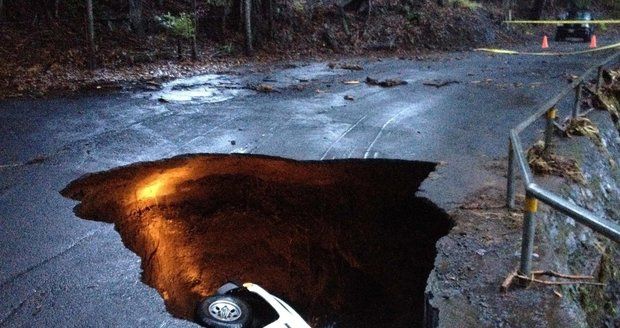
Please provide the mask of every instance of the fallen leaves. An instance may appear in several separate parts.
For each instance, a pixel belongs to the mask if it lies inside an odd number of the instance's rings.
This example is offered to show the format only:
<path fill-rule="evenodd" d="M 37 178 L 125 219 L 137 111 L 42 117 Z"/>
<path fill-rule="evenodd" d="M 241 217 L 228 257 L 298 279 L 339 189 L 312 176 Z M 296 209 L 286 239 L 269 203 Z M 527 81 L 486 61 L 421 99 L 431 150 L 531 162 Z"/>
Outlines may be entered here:
<path fill-rule="evenodd" d="M 532 171 L 537 174 L 545 175 L 553 175 L 568 178 L 578 183 L 584 184 L 585 179 L 580 169 L 575 160 L 566 158 L 552 153 L 545 153 L 544 146 L 544 142 L 539 141 L 530 148 L 527 152 L 528 163 Z"/>
<path fill-rule="evenodd" d="M 565 132 L 568 137 L 570 137 L 573 135 L 582 136 L 586 136 L 590 138 L 597 146 L 601 146 L 602 142 L 599 129 L 594 124 L 590 119 L 583 117 L 578 117 L 569 119 L 566 125 Z"/>

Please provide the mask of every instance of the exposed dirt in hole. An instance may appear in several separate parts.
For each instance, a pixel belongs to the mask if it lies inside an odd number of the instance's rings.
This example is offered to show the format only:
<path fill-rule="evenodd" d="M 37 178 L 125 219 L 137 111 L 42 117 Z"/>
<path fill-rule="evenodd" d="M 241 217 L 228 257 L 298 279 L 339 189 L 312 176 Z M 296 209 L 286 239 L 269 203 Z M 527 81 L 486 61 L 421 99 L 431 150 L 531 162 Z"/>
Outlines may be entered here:
<path fill-rule="evenodd" d="M 193 320 L 195 304 L 228 280 L 251 281 L 284 298 L 317 328 L 337 322 L 337 327 L 409 327 L 421 325 L 426 281 L 434 262 L 436 241 L 447 233 L 452 224 L 447 215 L 428 200 L 414 197 L 419 185 L 435 167 L 434 163 L 382 160 L 358 160 L 315 162 L 301 162 L 268 157 L 228 155 L 191 155 L 155 162 L 141 163 L 79 178 L 63 190 L 62 195 L 81 201 L 75 213 L 82 218 L 114 223 L 125 245 L 142 258 L 143 281 L 158 290 L 172 315 Z"/>

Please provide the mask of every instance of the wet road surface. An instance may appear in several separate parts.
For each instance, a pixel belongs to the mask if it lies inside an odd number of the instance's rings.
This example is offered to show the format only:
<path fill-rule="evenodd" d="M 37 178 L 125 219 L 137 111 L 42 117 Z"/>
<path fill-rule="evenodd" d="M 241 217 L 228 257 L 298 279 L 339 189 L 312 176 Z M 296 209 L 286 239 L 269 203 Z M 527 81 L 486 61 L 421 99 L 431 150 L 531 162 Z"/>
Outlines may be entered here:
<path fill-rule="evenodd" d="M 422 194 L 449 211 L 467 195 L 494 179 L 484 168 L 488 162 L 506 155 L 508 129 L 535 111 L 536 107 L 566 85 L 566 75 L 578 75 L 604 54 L 558 57 L 493 56 L 481 53 L 466 52 L 430 56 L 421 60 L 348 60 L 363 65 L 363 71 L 331 69 L 324 63 L 305 63 L 296 67 L 184 80 L 167 84 L 162 91 L 1 102 L 0 197 L 0 326 L 117 326 L 180 327 L 194 324 L 169 316 L 158 293 L 140 282 L 140 258 L 124 247 L 112 225 L 77 219 L 71 210 L 75 203 L 57 193 L 71 181 L 86 173 L 105 170 L 135 162 L 159 159 L 187 153 L 238 153 L 271 155 L 303 160 L 322 160 L 350 158 L 389 158 L 442 162 L 436 176 L 424 182 Z M 362 83 L 367 76 L 378 78 L 398 78 L 408 81 L 407 85 L 385 88 Z M 246 84 L 272 84 L 278 92 L 260 93 L 247 89 Z M 458 81 L 440 88 L 424 85 L 428 80 Z M 361 84 L 344 84 L 358 79 Z M 344 100 L 348 94 L 355 100 Z"/>

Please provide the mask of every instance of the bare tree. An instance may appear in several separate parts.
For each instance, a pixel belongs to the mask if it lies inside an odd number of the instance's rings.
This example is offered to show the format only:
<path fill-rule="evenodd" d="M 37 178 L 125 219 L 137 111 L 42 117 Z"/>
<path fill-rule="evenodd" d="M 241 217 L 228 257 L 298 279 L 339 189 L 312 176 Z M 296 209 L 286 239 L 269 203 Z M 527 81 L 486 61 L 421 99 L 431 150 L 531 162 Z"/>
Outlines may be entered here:
<path fill-rule="evenodd" d="M 140 36 L 144 34 L 144 31 L 142 23 L 142 0 L 129 0 L 129 17 L 130 23 L 132 27 L 136 32 Z"/>
<path fill-rule="evenodd" d="M 93 0 L 86 0 L 87 18 L 87 25 L 89 45 L 89 68 L 92 69 L 96 68 L 96 64 L 95 53 L 96 49 L 94 31 L 94 23 L 93 4 Z"/>
<path fill-rule="evenodd" d="M 244 16 L 245 38 L 245 51 L 247 55 L 253 55 L 252 26 L 251 18 L 252 16 L 252 0 L 244 0 L 243 6 Z"/>
<path fill-rule="evenodd" d="M 542 19 L 543 13 L 543 11 L 546 5 L 546 0 L 536 0 L 532 9 L 531 16 L 532 19 L 536 19 L 537 20 Z"/>
<path fill-rule="evenodd" d="M 198 59 L 198 54 L 197 37 L 198 29 L 197 8 L 197 2 L 196 0 L 192 0 L 193 12 L 193 18 L 194 32 L 192 36 L 192 57 L 193 61 Z"/>
<path fill-rule="evenodd" d="M 272 38 L 274 37 L 274 5 L 273 0 L 267 0 L 267 4 L 268 8 L 267 7 L 268 23 L 268 29 L 269 37 Z"/>

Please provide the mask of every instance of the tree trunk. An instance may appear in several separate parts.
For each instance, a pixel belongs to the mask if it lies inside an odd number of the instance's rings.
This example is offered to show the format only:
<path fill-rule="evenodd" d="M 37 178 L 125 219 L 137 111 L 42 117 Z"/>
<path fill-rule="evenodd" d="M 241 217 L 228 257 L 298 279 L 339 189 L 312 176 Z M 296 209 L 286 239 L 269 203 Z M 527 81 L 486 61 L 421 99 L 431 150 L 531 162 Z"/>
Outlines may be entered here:
<path fill-rule="evenodd" d="M 343 27 L 344 30 L 346 35 L 349 37 L 351 37 L 351 35 L 350 30 L 348 25 L 346 13 L 343 6 L 339 6 L 338 4 L 337 8 L 341 16 Z"/>
<path fill-rule="evenodd" d="M 197 39 L 198 29 L 197 8 L 197 0 L 192 0 L 193 12 L 193 16 L 194 32 L 192 38 L 192 60 L 197 60 L 198 58 L 198 52 Z"/>
<path fill-rule="evenodd" d="M 177 44 L 177 58 L 178 60 L 182 60 L 183 59 L 182 42 L 181 38 L 179 37 L 176 38 Z"/>
<path fill-rule="evenodd" d="M 252 26 L 251 22 L 252 12 L 252 0 L 244 0 L 244 16 L 245 38 L 245 49 L 246 55 L 253 55 L 252 34 Z"/>
<path fill-rule="evenodd" d="M 543 15 L 543 11 L 546 3 L 546 0 L 536 0 L 532 9 L 531 19 L 539 20 L 541 19 Z"/>
<path fill-rule="evenodd" d="M 223 13 L 221 23 L 221 36 L 223 37 L 225 34 L 227 26 L 228 21 L 228 17 L 231 13 L 231 5 L 229 5 L 228 3 L 224 5 Z"/>
<path fill-rule="evenodd" d="M 95 57 L 96 49 L 95 40 L 94 21 L 93 8 L 93 4 L 92 0 L 86 0 L 87 14 L 87 25 L 89 45 L 89 58 L 88 63 L 91 70 L 96 68 L 96 61 Z"/>
<path fill-rule="evenodd" d="M 142 36 L 144 33 L 142 22 L 142 0 L 129 0 L 129 18 L 131 26 L 138 35 Z"/>
<path fill-rule="evenodd" d="M 268 29 L 269 37 L 273 39 L 274 37 L 274 0 L 267 0 L 268 2 Z"/>

